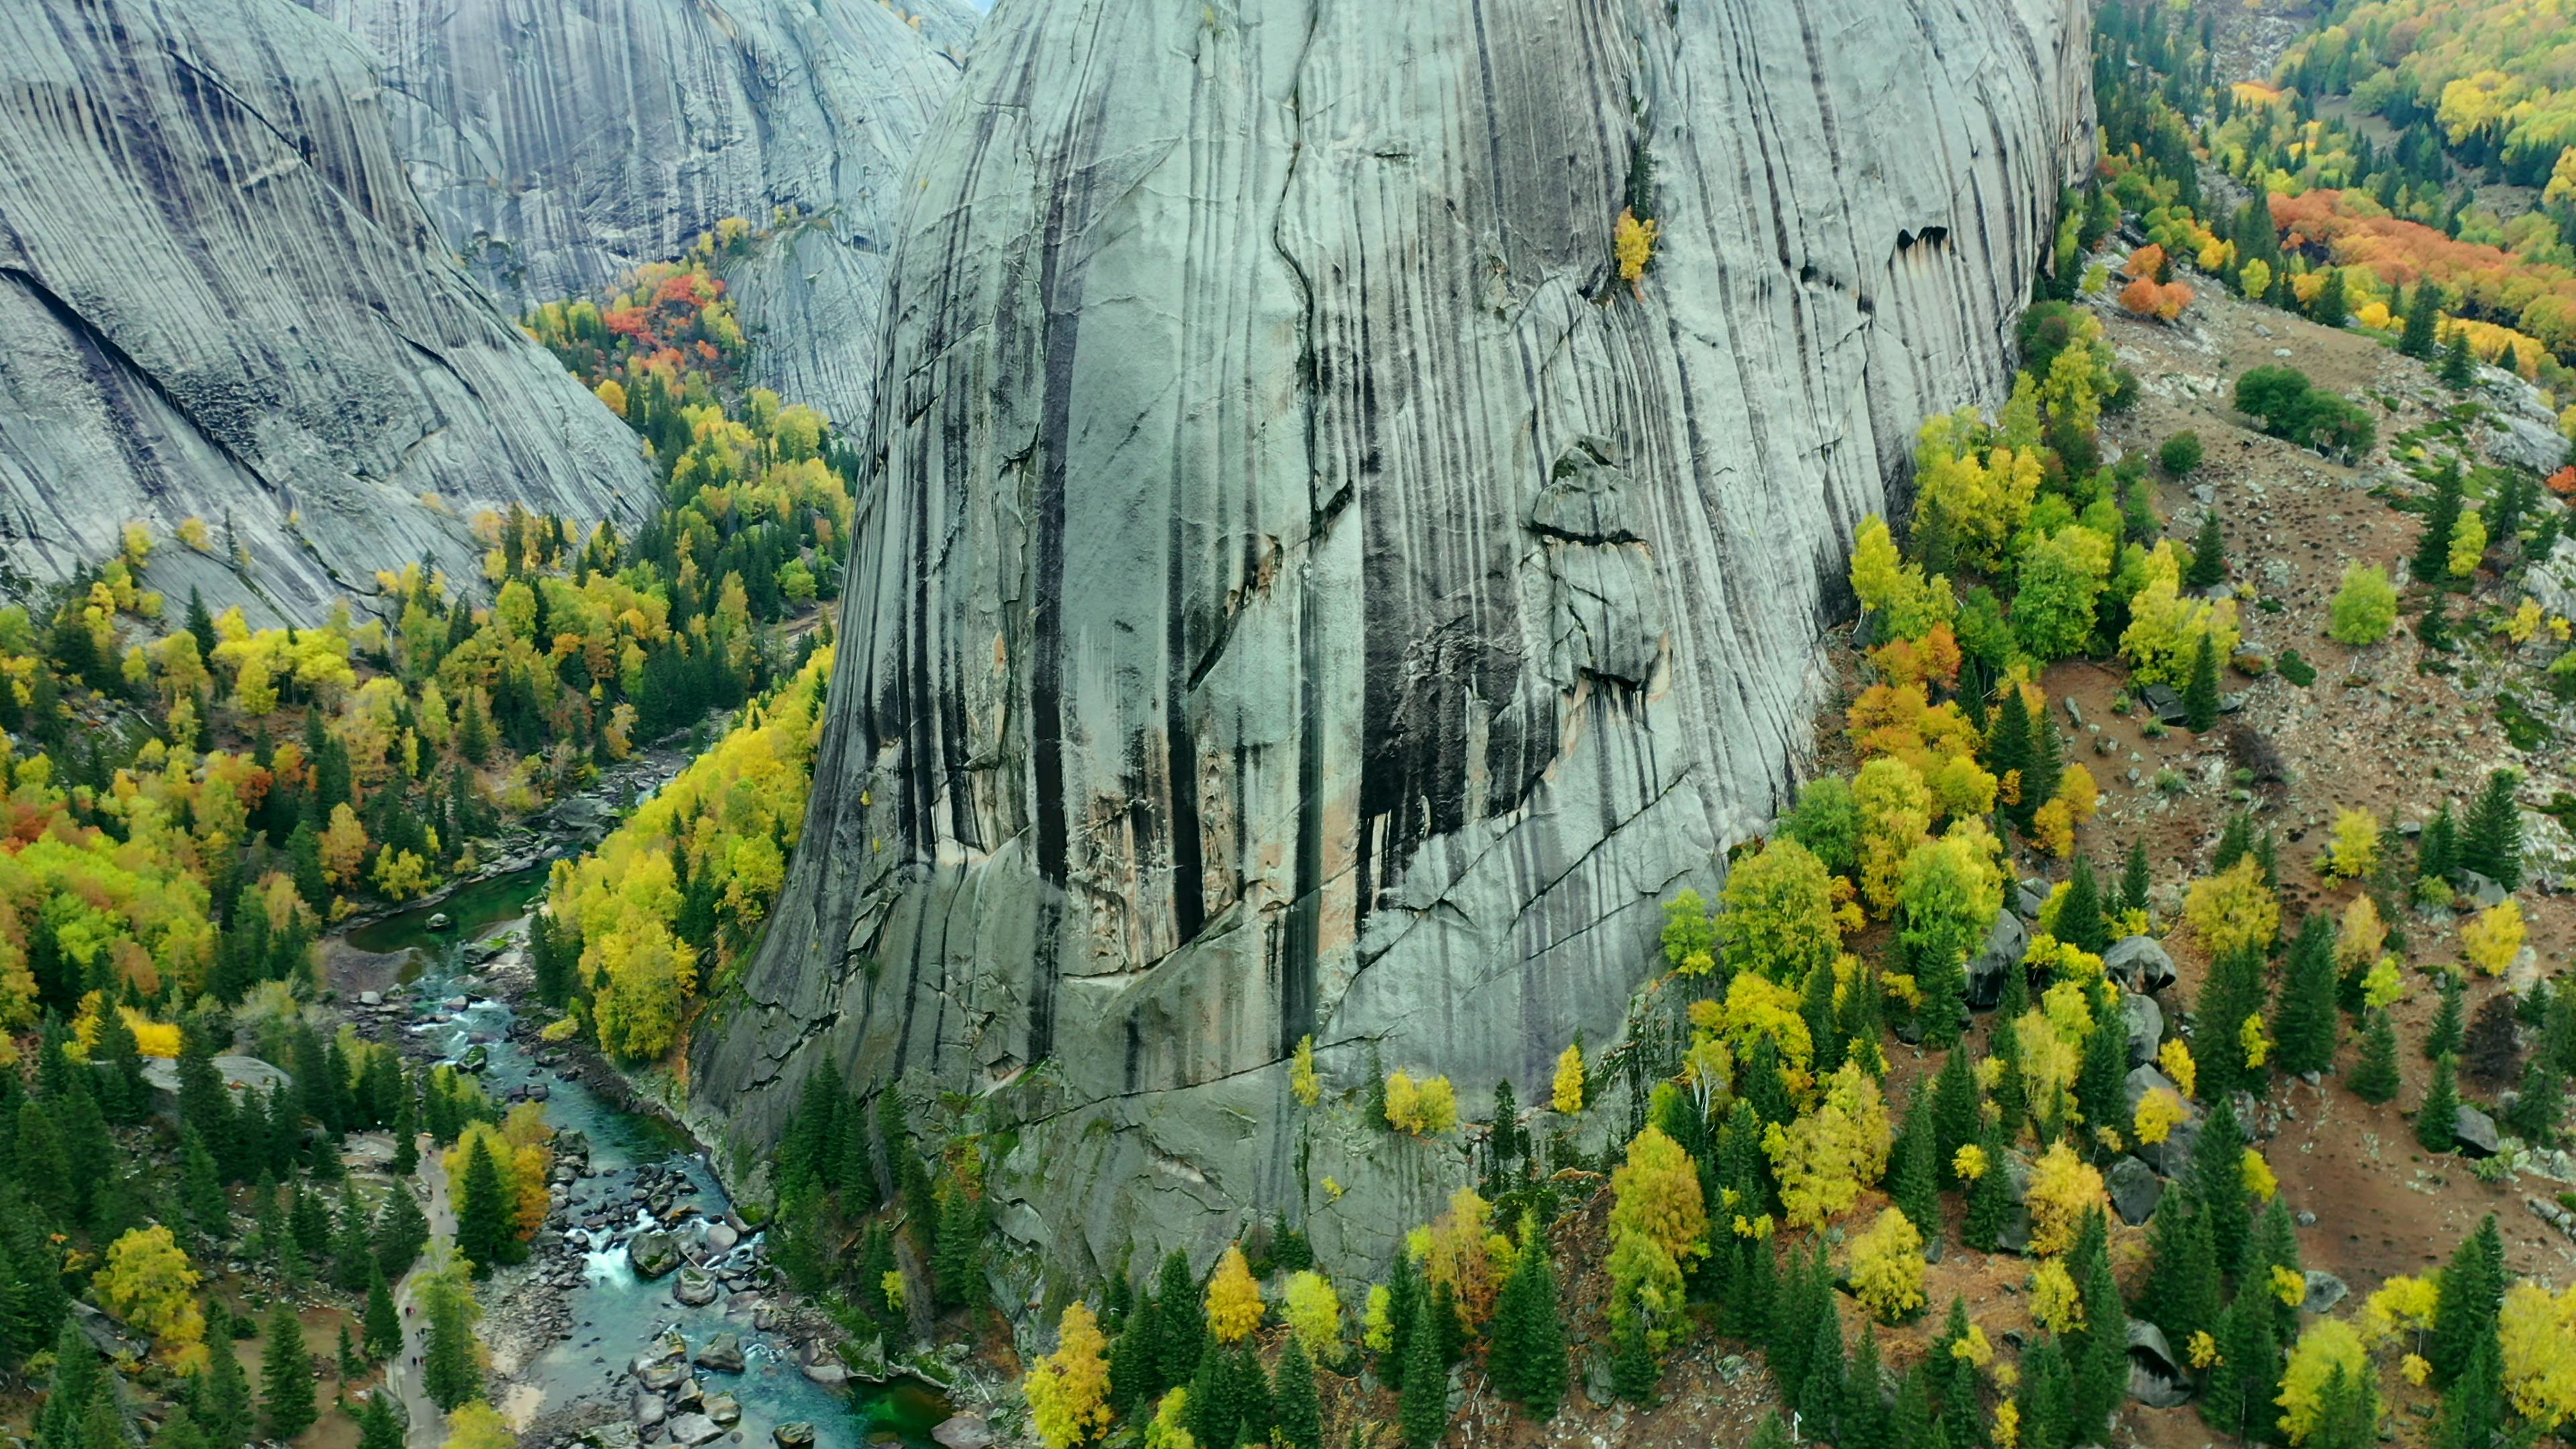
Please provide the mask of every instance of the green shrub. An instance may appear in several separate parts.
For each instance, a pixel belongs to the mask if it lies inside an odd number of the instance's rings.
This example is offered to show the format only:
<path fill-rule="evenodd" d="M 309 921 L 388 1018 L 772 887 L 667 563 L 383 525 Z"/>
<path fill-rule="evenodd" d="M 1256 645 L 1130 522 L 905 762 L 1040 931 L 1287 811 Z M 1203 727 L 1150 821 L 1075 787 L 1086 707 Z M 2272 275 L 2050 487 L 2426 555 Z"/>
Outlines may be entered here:
<path fill-rule="evenodd" d="M 2347 565 L 2340 587 L 2331 604 L 2329 634 L 2337 641 L 2353 648 L 2378 643 L 2390 633 L 2397 615 L 2397 593 L 2394 583 L 2380 567 L 2355 561 Z"/>
<path fill-rule="evenodd" d="M 2159 461 L 2166 474 L 2179 480 L 2198 469 L 2204 459 L 2204 447 L 2196 432 L 2187 430 L 2170 437 L 2163 443 L 2159 452 Z"/>
<path fill-rule="evenodd" d="M 2253 369 L 2240 377 L 2235 390 L 2236 409 L 2260 421 L 2265 431 L 2320 452 L 2356 454 L 2366 451 L 2375 443 L 2375 426 L 2364 409 L 2335 394 L 2313 388 L 2306 375 L 2293 368 L 2276 364 Z"/>

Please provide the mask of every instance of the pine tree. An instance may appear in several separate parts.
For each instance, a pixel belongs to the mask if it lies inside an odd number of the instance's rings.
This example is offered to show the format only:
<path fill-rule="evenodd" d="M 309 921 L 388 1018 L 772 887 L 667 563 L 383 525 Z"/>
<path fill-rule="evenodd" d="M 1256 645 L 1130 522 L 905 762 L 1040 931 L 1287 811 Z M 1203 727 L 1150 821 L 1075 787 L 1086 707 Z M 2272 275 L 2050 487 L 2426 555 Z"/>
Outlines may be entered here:
<path fill-rule="evenodd" d="M 2306 917 L 2293 946 L 2275 1023 L 2278 1040 L 2278 1057 L 2282 1070 L 2292 1074 L 2323 1073 L 2333 1068 L 2340 1022 L 2336 1001 L 2337 980 L 2333 955 L 2334 925 L 2325 912 L 2315 911 Z"/>
<path fill-rule="evenodd" d="M 1167 1255 L 1160 1267 L 1157 1298 L 1161 1330 L 1160 1378 L 1167 1385 L 1185 1385 L 1194 1373 L 1207 1332 L 1197 1284 L 1185 1254 L 1176 1249 Z M 1399 1270 L 1406 1266 L 1400 1257 Z"/>
<path fill-rule="evenodd" d="M 2508 892 L 2518 889 L 2524 878 L 2524 851 L 2519 806 L 2515 798 L 2516 775 L 2508 770 L 2493 771 L 2466 819 L 2459 848 L 2462 866 L 2487 876 Z"/>
<path fill-rule="evenodd" d="M 1986 1171 L 1970 1186 L 1962 1239 L 1981 1252 L 1995 1252 L 2015 1206 L 2004 1157 L 2009 1142 L 1999 1124 L 1989 1127 L 1981 1145 L 1986 1158 Z"/>
<path fill-rule="evenodd" d="M 107 1378 L 97 1353 L 75 1322 L 65 1322 L 55 1347 L 56 1361 L 43 1408 L 37 1419 L 37 1443 L 41 1449 L 82 1449 L 82 1423 L 91 1405 L 108 1391 Z"/>
<path fill-rule="evenodd" d="M 2191 564 L 2184 577 L 2185 587 L 2194 590 L 2207 589 L 2224 583 L 2227 570 L 2222 529 L 2218 516 L 2212 510 L 2204 512 L 2196 537 Z"/>
<path fill-rule="evenodd" d="M 1434 1449 L 1448 1426 L 1448 1379 L 1442 1361 L 1438 1333 L 1417 1322 L 1406 1346 L 1403 1386 L 1400 1407 L 1400 1427 L 1404 1443 L 1414 1449 Z M 1631 1320 L 1642 1336 L 1642 1324 L 1632 1314 Z M 1623 1339 L 1619 1355 L 1624 1360 L 1627 1350 Z"/>
<path fill-rule="evenodd" d="M 423 1386 L 440 1408 L 448 1411 L 481 1394 L 481 1375 L 476 1361 L 470 1307 L 463 1289 L 436 1283 L 427 1297 L 428 1331 L 423 1374 Z"/>
<path fill-rule="evenodd" d="M 2416 581 L 2438 588 L 2446 587 L 2449 577 L 2449 557 L 2464 502 L 2465 481 L 2457 459 L 2451 460 L 2435 480 L 2435 490 L 2425 514 L 2425 525 L 2410 566 Z"/>
<path fill-rule="evenodd" d="M 1842 1337 L 1838 1313 L 1827 1286 L 1819 1311 L 1813 1317 L 1801 1386 L 1796 1405 L 1800 1427 L 1813 1439 L 1832 1442 L 1838 1438 L 1838 1423 L 1848 1377 L 1848 1360 Z"/>
<path fill-rule="evenodd" d="M 508 1260 L 509 1247 L 516 1242 L 509 1207 L 497 1167 L 483 1137 L 476 1137 L 470 1143 L 456 1203 L 456 1241 L 458 1250 L 473 1264 L 475 1276 L 482 1276 Z"/>
<path fill-rule="evenodd" d="M 190 1412 L 205 1433 L 212 1449 L 239 1449 L 250 1437 L 254 1428 L 251 1389 L 233 1347 L 229 1316 L 218 1303 L 209 1315 L 210 1327 L 207 1337 L 208 1367 L 192 1382 Z"/>
<path fill-rule="evenodd" d="M 1985 742 L 1984 761 L 1986 768 L 2000 780 L 2026 772 L 2031 762 L 2032 722 L 2022 690 L 2016 685 L 2007 685 Z M 2019 803 L 2004 806 L 2006 815 L 2018 826 L 2024 822 Z M 2031 808 L 2035 811 L 2038 802 L 2033 800 Z"/>
<path fill-rule="evenodd" d="M 1291 1333 L 1282 1352 L 1271 1393 L 1278 1449 L 1321 1449 L 1323 1434 L 1320 1404 L 1312 1364 L 1299 1339 Z"/>
<path fill-rule="evenodd" d="M 345 1319 L 337 1328 L 336 1367 L 340 1393 L 344 1398 L 349 1384 L 364 1376 L 365 1366 L 359 1355 Z"/>
<path fill-rule="evenodd" d="M 2526 1063 L 2514 1102 L 2504 1113 L 2506 1124 L 2517 1135 L 2536 1145 L 2547 1146 L 2555 1139 L 2564 1109 L 2564 1080 L 2541 1054 L 2536 1054 Z"/>
<path fill-rule="evenodd" d="M 2189 1191 L 2207 1216 L 2217 1264 L 2223 1273 L 2234 1274 L 2244 1260 L 2250 1225 L 2247 1190 L 2243 1178 L 2242 1156 L 2246 1143 L 2230 1095 L 2221 1093 L 2212 1099 L 2200 1132 L 2192 1147 Z"/>
<path fill-rule="evenodd" d="M 393 1414 L 390 1391 L 381 1389 L 367 1396 L 358 1414 L 360 1429 L 359 1449 L 404 1449 L 405 1437 L 400 1423 Z"/>
<path fill-rule="evenodd" d="M 2174 1344 L 2187 1344 L 2194 1332 L 2215 1331 L 2221 1308 L 2221 1281 L 2207 1213 L 2189 1199 L 2188 1191 L 2176 1189 L 2165 1194 L 2150 1222 L 2151 1271 L 2146 1277 L 2145 1316 L 2154 1321 Z"/>
<path fill-rule="evenodd" d="M 2182 697 L 2186 727 L 2196 733 L 2206 732 L 2216 724 L 2220 705 L 2217 658 L 2211 635 L 2203 631 L 2197 643 L 2187 684 Z"/>
<path fill-rule="evenodd" d="M 291 1305 L 281 1299 L 270 1314 L 262 1360 L 261 1388 L 263 1429 L 269 1439 L 291 1440 L 317 1420 L 312 1361 Z"/>
<path fill-rule="evenodd" d="M 2456 1141 L 2456 1119 L 2459 1106 L 2456 1077 L 2456 1056 L 2445 1054 L 2436 1060 L 2432 1078 L 2416 1114 L 2414 1128 L 2417 1141 L 2427 1152 L 2442 1153 L 2452 1151 Z"/>
<path fill-rule="evenodd" d="M 2250 1282 L 2241 1288 L 2222 1316 L 2216 1337 L 2220 1358 L 2211 1368 L 2203 1398 L 2203 1420 L 2219 1432 L 2247 1441 L 2258 1429 L 2268 1429 L 2274 1417 L 2279 1351 L 2269 1285 Z"/>
<path fill-rule="evenodd" d="M 2440 288 L 2428 279 L 2420 282 L 2411 292 L 2399 349 L 2402 355 L 2419 359 L 2431 359 L 2437 350 L 2437 327 L 2442 298 Z"/>
<path fill-rule="evenodd" d="M 2109 947 L 2110 941 L 2095 873 L 2090 859 L 2079 855 L 2071 870 L 2066 894 L 2059 905 L 2052 934 L 2059 940 L 2098 955 Z"/>
<path fill-rule="evenodd" d="M 2490 1213 L 2456 1250 L 2440 1278 L 2432 1330 L 2425 1350 L 2437 1384 L 2450 1385 L 2466 1371 L 2474 1355 L 2483 1347 L 2495 1346 L 2505 1280 L 2503 1244 L 2496 1220 Z"/>
<path fill-rule="evenodd" d="M 2348 1080 L 2352 1089 L 2362 1100 L 2374 1104 L 2383 1104 L 2395 1098 L 2399 1090 L 2398 1045 L 2389 1013 L 2381 1009 L 2371 1011 L 2360 1057 Z"/>
<path fill-rule="evenodd" d="M 379 1266 L 371 1263 L 364 1313 L 363 1341 L 368 1355 L 378 1362 L 390 1360 L 402 1349 L 402 1331 L 389 1286 Z"/>
<path fill-rule="evenodd" d="M 1935 1099 L 1933 1090 L 1918 1089 L 1906 1114 L 1903 1129 L 1891 1155 L 1889 1194 L 1894 1204 L 1912 1222 L 1927 1244 L 1940 1242 L 1944 1231 L 1939 1199 L 1939 1176 L 1935 1159 Z"/>
<path fill-rule="evenodd" d="M 1889 1428 L 1881 1356 L 1874 1323 L 1865 1322 L 1861 1339 L 1852 1354 L 1845 1374 L 1844 1393 L 1837 1415 L 1837 1449 L 1888 1449 Z"/>
<path fill-rule="evenodd" d="M 2444 972 L 2439 997 L 2440 1004 L 2422 1045 L 2423 1054 L 2429 1061 L 2456 1054 L 2464 1044 L 2464 978 L 2458 971 Z"/>
<path fill-rule="evenodd" d="M 2444 351 L 2438 375 L 2443 384 L 2455 391 L 2465 390 L 2474 384 L 2476 376 L 2476 360 L 2471 350 L 2465 328 L 2455 328 L 2449 345 Z"/>
<path fill-rule="evenodd" d="M 1960 1147 L 1976 1141 L 1981 1134 L 1981 1102 L 1969 1051 L 1965 1046 L 1951 1049 L 1931 1090 L 1935 1172 L 1943 1189 L 1959 1186 L 1954 1160 Z"/>
<path fill-rule="evenodd" d="M 942 1196 L 936 1234 L 933 1273 L 937 1296 L 943 1307 L 963 1307 L 972 1301 L 980 1268 L 982 1239 L 984 1228 L 982 1202 L 959 1183 Z"/>
<path fill-rule="evenodd" d="M 430 1235 L 429 1225 L 409 1190 L 398 1182 L 394 1191 L 388 1194 L 376 1225 L 377 1264 L 388 1280 L 397 1280 L 410 1269 L 426 1246 Z"/>
<path fill-rule="evenodd" d="M 2127 1314 L 2107 1256 L 2101 1212 L 2095 1209 L 2085 1231 L 2089 1247 L 2080 1247 L 2075 1270 L 2086 1317 L 2082 1335 L 2074 1350 L 2071 1402 L 2078 1438 L 2085 1442 L 2102 1442 L 2104 1426 L 2126 1398 L 2129 1375 Z"/>
<path fill-rule="evenodd" d="M 2502 1383 L 2500 1348 L 2492 1336 L 2477 1343 L 2462 1371 L 2445 1394 L 2430 1443 L 2442 1449 L 2477 1449 L 2500 1441 L 2510 1444 L 2520 1441 L 2505 1433 L 2504 1406 L 2507 1402 Z"/>
<path fill-rule="evenodd" d="M 2142 840 L 2133 840 L 2129 847 L 2121 880 L 2119 905 L 2122 912 L 2143 914 L 2148 911 L 2151 882 L 2146 852 Z"/>
<path fill-rule="evenodd" d="M 2020 1443 L 2028 1449 L 2065 1449 L 2076 1442 L 2069 1369 L 2062 1344 L 2054 1334 L 2043 1334 L 2024 1352 L 2017 1406 L 2020 1418 Z"/>

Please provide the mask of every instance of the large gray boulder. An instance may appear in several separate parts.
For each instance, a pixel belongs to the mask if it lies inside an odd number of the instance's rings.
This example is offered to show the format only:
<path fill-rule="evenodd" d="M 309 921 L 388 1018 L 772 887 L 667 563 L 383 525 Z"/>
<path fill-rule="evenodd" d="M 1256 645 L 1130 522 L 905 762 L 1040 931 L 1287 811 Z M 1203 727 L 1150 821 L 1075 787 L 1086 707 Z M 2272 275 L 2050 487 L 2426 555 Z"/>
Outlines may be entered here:
<path fill-rule="evenodd" d="M 385 120 L 439 231 L 481 284 L 515 313 L 557 299 L 594 295 L 634 265 L 677 257 L 729 216 L 758 228 L 717 258 L 750 336 L 752 378 L 856 428 L 871 401 L 889 243 L 907 198 L 901 182 L 922 134 L 957 80 L 974 13 L 958 0 L 905 0 L 922 28 L 875 0 L 627 0 L 606 9 L 590 0 L 304 0 L 361 36 L 383 61 Z M 781 207 L 805 220 L 776 225 Z"/>
<path fill-rule="evenodd" d="M 2165 1184 L 2152 1167 L 2135 1156 L 2122 1156 L 2106 1174 L 2106 1187 L 2113 1206 L 2123 1222 L 2131 1226 L 2142 1225 L 2151 1218 L 2164 1192 Z"/>
<path fill-rule="evenodd" d="M 1615 1042 L 1674 893 L 1719 886 L 1721 848 L 1765 829 L 1783 800 L 1830 682 L 1815 645 L 1847 607 L 1849 540 L 1904 471 L 1925 413 L 2002 399 L 2014 322 L 2063 185 L 2090 162 L 2086 7 L 2073 0 L 1974 0 L 1924 9 L 1845 0 L 1745 7 L 1658 0 L 1204 7 L 1105 0 L 999 6 L 918 162 L 894 256 L 882 377 L 900 381 L 867 433 L 836 670 L 806 831 L 761 949 L 694 1037 L 691 1089 L 731 1140 L 773 1140 L 812 1070 L 972 1100 L 1017 1143 L 989 1176 L 1002 1272 L 1035 1258 L 1085 1276 L 1184 1246 L 1205 1259 L 1252 1214 L 1290 1205 L 1329 1266 L 1357 1268 L 1466 1178 L 1457 1153 L 1359 1128 L 1349 1102 L 1372 1064 L 1449 1076 L 1462 1103 L 1546 1079 L 1569 1041 Z M 1660 216 L 1656 265 L 1632 288 L 1616 276 L 1612 231 L 1634 181 Z M 1289 1057 L 1311 1035 L 1335 1109 L 1306 1114 L 1289 1097 Z M 1299 1195 L 1329 1175 L 1350 1189 L 1338 1202 Z"/>
<path fill-rule="evenodd" d="M 2492 1157 L 2501 1151 L 2501 1141 L 2497 1125 L 2486 1112 L 2464 1103 L 2455 1108 L 2454 1139 L 2462 1156 L 2477 1158 Z"/>
<path fill-rule="evenodd" d="M 636 1234 L 627 1244 L 627 1255 L 630 1266 L 639 1278 L 650 1280 L 658 1278 L 681 1266 L 683 1259 L 678 1245 L 669 1233 L 658 1229 L 650 1229 Z"/>
<path fill-rule="evenodd" d="M 319 621 L 335 597 L 370 598 L 376 573 L 427 557 L 458 579 L 479 578 L 483 548 L 468 531 L 474 512 L 513 504 L 633 530 L 655 493 L 634 436 L 461 274 L 420 205 L 386 126 L 387 96 L 367 52 L 348 34 L 288 0 L 96 0 L 82 5 L 0 4 L 0 371 L 0 579 L 13 587 L 55 581 L 117 550 L 123 525 L 138 520 L 160 539 L 145 581 L 176 603 L 199 587 L 213 606 L 242 602 L 256 621 Z M 209 529 L 204 553 L 172 538 L 189 517 Z"/>
<path fill-rule="evenodd" d="M 2169 986 L 2177 979 L 2174 964 L 2160 942 L 2151 936 L 2133 935 L 2114 943 L 2102 957 L 2106 974 L 2126 991 L 2150 994 Z"/>
<path fill-rule="evenodd" d="M 2153 998 L 2133 993 L 2123 993 L 2120 1003 L 2126 1029 L 2128 1061 L 2133 1069 L 2156 1061 L 2165 1026 L 2162 1010 Z"/>
<path fill-rule="evenodd" d="M 2131 1318 L 2128 1327 L 2130 1369 L 2129 1396 L 2151 1408 L 2175 1408 L 2187 1402 L 2192 1395 L 2190 1373 L 2175 1353 L 2166 1337 L 2156 1325 L 2142 1318 Z"/>
<path fill-rule="evenodd" d="M 1982 946 L 1966 965 L 1966 1002 L 1974 1010 L 1991 1010 L 1999 1004 L 2010 972 L 2021 968 L 2028 951 L 2028 930 L 2021 918 L 2012 911 L 1998 911 Z"/>

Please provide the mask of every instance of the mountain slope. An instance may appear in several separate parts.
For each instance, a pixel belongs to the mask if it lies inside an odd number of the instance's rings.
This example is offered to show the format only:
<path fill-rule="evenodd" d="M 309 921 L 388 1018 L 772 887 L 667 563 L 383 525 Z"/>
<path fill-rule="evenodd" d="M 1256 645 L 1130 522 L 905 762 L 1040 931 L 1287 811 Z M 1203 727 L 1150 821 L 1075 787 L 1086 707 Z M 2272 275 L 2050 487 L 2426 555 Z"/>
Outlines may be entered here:
<path fill-rule="evenodd" d="M 383 62 L 389 124 L 439 230 L 489 290 L 519 311 L 549 300 L 594 294 L 637 264 L 673 258 L 728 215 L 768 228 L 779 207 L 815 218 L 733 271 L 734 292 L 754 348 L 755 380 L 853 425 L 872 391 L 878 306 L 904 170 L 928 121 L 959 75 L 949 49 L 974 23 L 961 6 L 933 4 L 920 29 L 871 0 L 306 0 L 362 37 Z"/>
<path fill-rule="evenodd" d="M 462 522 L 476 508 L 517 502 L 580 519 L 638 519 L 651 488 L 630 433 L 477 291 L 439 247 L 385 131 L 376 76 L 359 46 L 288 0 L 67 0 L 64 4 L 0 7 L 0 332 L 0 556 L 14 585 L 56 580 L 115 549 L 122 524 L 140 519 L 165 536 L 191 516 L 209 526 L 211 554 L 170 547 L 155 559 L 152 584 L 181 598 L 189 585 L 292 619 L 318 619 L 334 595 L 372 592 L 374 573 L 426 555 L 471 578 L 481 553 Z M 228 537 L 246 563 L 239 575 L 222 565 Z"/>
<path fill-rule="evenodd" d="M 2090 159 L 2084 16 L 2069 2 L 1979 0 L 1920 16 L 1860 1 L 1179 7 L 1072 0 L 1001 8 L 926 148 L 895 262 L 885 375 L 904 390 L 875 420 L 810 825 L 765 945 L 692 1061 L 699 1103 L 765 1139 L 810 1068 L 994 1096 L 986 1122 L 1020 1134 L 993 1186 L 1003 1227 L 1028 1252 L 1090 1269 L 1224 1239 L 1254 1211 L 1305 1216 L 1324 1255 L 1377 1249 L 1450 1186 L 1457 1155 L 1297 1124 L 1286 1060 L 1311 1032 L 1327 1077 L 1347 1085 L 1379 1066 L 1448 1074 L 1473 1111 L 1502 1077 L 1534 1092 L 1568 1041 L 1610 1042 L 1654 951 L 1663 895 L 1715 882 L 1721 848 L 1764 827 L 1804 746 L 1849 536 L 1901 472 L 1924 413 L 1993 398 L 2061 185 Z M 1656 264 L 1633 291 L 1615 275 L 1613 219 L 1642 192 L 1661 216 Z"/>

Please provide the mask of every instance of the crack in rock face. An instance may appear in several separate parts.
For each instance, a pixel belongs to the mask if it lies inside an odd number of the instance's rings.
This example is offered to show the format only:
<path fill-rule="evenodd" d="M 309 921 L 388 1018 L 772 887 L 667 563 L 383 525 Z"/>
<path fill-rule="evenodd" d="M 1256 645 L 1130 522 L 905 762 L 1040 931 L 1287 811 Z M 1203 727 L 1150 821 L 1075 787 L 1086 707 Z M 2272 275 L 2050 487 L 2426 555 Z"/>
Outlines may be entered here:
<path fill-rule="evenodd" d="M 764 946 L 693 1046 L 697 1102 L 754 1143 L 773 1140 L 808 1072 L 982 1097 L 979 1121 L 1013 1143 L 990 1179 L 1027 1271 L 1102 1271 L 1182 1246 L 1202 1260 L 1258 1218 L 1303 1222 L 1328 1265 L 1369 1263 L 1465 1177 L 1456 1144 L 1386 1137 L 1352 1106 L 1376 1067 L 1450 1076 L 1472 1115 L 1505 1078 L 1534 1098 L 1568 1041 L 1612 1042 L 1652 968 L 1667 894 L 1717 885 L 1725 844 L 1763 830 L 1783 798 L 1824 686 L 1815 641 L 1840 608 L 1849 537 L 1901 477 L 1924 414 L 2000 399 L 2012 324 L 2064 184 L 2091 161 L 2084 9 L 2066 0 L 1976 0 L 1926 13 L 1861 1 L 1578 0 L 1556 7 L 1089 4 L 1002 6 L 919 157 L 893 259 L 882 367 L 811 818 Z M 1653 266 L 1633 289 L 1615 275 L 1612 226 L 1643 192 L 1661 227 Z M 1294 1103 L 1287 1058 L 1311 1033 L 1329 1096 L 1320 1111 Z"/>

